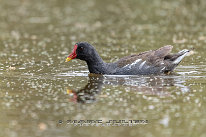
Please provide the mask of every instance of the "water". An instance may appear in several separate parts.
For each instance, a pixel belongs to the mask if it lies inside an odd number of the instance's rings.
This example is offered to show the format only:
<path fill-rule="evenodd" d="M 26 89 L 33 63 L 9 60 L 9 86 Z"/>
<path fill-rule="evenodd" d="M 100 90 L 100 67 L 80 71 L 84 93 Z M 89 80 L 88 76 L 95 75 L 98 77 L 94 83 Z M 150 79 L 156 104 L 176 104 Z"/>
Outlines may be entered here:
<path fill-rule="evenodd" d="M 93 0 L 84 1 L 60 0 L 42 1 L 38 0 L 32 1 L 14 1 L 9 0 L 5 1 L 1 1 L 0 8 L 0 96 L 0 136 L 4 137 L 51 136 L 88 136 L 92 137 L 101 136 L 117 136 L 121 137 L 130 136 L 145 136 L 149 137 L 158 136 L 198 136 L 202 137 L 206 136 L 205 127 L 206 129 L 206 96 L 205 92 L 206 88 L 206 56 L 204 52 L 206 49 L 206 28 L 205 24 L 206 16 L 206 3 L 204 0 L 190 1 L 185 0 L 167 1 L 160 0 L 150 1 L 137 1 L 133 0 L 123 1 L 117 1 L 105 0 L 107 1 Z M 155 49 L 165 45 L 174 45 L 173 51 L 176 52 L 185 48 L 190 49 L 194 48 L 194 54 L 185 58 L 177 68 L 174 73 L 170 75 L 148 76 L 113 76 L 89 75 L 85 62 L 75 60 L 65 63 L 65 59 L 72 50 L 74 44 L 80 41 L 87 41 L 95 46 L 103 59 L 107 62 L 113 62 L 124 56 L 141 52 L 146 50 Z M 93 126 L 85 127 L 81 127 L 67 124 L 67 120 L 101 120 L 104 122 L 110 120 L 148 120 L 148 124 L 141 124 L 130 127 L 128 126 L 113 126 L 97 127 Z"/>

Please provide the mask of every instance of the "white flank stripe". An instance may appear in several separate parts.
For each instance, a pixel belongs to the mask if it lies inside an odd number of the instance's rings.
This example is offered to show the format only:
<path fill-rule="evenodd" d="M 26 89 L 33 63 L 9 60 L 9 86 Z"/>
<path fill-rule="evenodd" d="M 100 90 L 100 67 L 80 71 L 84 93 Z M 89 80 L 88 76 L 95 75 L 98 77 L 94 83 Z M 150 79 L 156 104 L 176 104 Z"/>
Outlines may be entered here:
<path fill-rule="evenodd" d="M 142 61 L 142 59 L 138 59 L 136 60 L 131 64 L 126 64 L 128 65 L 124 66 L 124 68 L 129 67 L 128 69 L 131 69 L 131 67 L 137 64 L 141 61 Z M 144 65 L 144 64 L 143 63 L 143 65 Z"/>
<path fill-rule="evenodd" d="M 147 61 L 145 61 L 141 63 L 139 67 L 139 69 L 143 69 L 142 68 L 146 62 Z"/>
<path fill-rule="evenodd" d="M 129 65 L 124 66 L 124 68 L 129 67 L 130 70 L 132 66 L 135 65 L 141 61 L 143 59 L 139 59 L 135 60 L 132 64 L 127 64 Z"/>
<path fill-rule="evenodd" d="M 135 65 L 136 64 L 142 60 L 143 59 L 137 59 L 136 61 L 131 64 L 131 66 Z"/>
<path fill-rule="evenodd" d="M 162 71 L 167 67 L 164 67 L 160 70 Z"/>

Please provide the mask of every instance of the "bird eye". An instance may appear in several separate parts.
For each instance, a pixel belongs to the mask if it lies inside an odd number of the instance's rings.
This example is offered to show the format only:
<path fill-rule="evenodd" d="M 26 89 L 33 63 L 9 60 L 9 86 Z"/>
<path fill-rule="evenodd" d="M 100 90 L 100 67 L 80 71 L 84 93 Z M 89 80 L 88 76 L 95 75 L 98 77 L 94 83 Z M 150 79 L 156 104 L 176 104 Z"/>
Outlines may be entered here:
<path fill-rule="evenodd" d="M 81 50 L 85 49 L 83 48 L 85 47 L 80 47 Z"/>

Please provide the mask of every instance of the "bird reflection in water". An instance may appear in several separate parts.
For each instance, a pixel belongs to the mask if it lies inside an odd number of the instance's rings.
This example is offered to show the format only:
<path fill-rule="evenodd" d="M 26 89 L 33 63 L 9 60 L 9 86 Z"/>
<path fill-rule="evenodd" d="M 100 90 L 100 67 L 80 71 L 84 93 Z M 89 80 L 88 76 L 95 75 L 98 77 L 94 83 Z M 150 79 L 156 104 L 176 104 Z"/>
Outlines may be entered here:
<path fill-rule="evenodd" d="M 72 95 L 72 99 L 71 100 L 72 102 L 85 103 L 92 103 L 96 101 L 96 96 L 100 93 L 102 89 L 103 83 L 104 78 L 103 75 L 95 74 L 89 74 L 89 80 L 86 86 L 83 88 L 77 91 L 69 89 L 67 89 L 67 93 Z"/>
<path fill-rule="evenodd" d="M 101 91 L 103 86 L 110 85 L 124 86 L 122 87 L 128 90 L 128 89 L 132 92 L 139 92 L 144 95 L 153 95 L 167 97 L 171 95 L 171 92 L 168 91 L 169 88 L 175 86 L 179 88 L 182 93 L 188 92 L 189 88 L 188 87 L 184 85 L 185 81 L 181 76 L 174 75 L 164 76 L 166 75 L 158 76 L 112 76 L 93 74 L 89 74 L 89 80 L 86 86 L 79 90 L 75 91 L 76 90 L 67 89 L 67 93 L 72 96 L 71 100 L 69 101 L 80 103 L 92 103 L 96 101 Z"/>

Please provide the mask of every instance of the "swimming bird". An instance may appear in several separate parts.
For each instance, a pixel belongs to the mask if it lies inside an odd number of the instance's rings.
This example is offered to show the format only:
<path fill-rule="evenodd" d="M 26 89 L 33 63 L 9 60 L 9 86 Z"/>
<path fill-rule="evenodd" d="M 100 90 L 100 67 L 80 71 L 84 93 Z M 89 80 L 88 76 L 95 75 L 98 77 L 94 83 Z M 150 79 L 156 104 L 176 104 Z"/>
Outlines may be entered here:
<path fill-rule="evenodd" d="M 133 55 L 130 55 L 122 58 L 117 61 L 112 63 L 108 63 L 104 62 L 97 52 L 95 48 L 90 44 L 86 42 L 79 42 L 74 45 L 74 48 L 71 54 L 67 57 L 66 62 L 67 62 L 73 59 L 79 59 L 85 61 L 86 61 L 88 68 L 90 73 L 100 74 L 113 75 L 145 75 L 158 74 L 165 73 L 167 74 L 173 71 L 182 60 L 190 51 L 190 50 L 185 49 L 173 54 L 171 53 L 170 53 L 173 47 L 173 46 L 170 45 L 164 46 L 158 49 L 148 51 Z"/>

